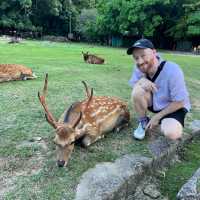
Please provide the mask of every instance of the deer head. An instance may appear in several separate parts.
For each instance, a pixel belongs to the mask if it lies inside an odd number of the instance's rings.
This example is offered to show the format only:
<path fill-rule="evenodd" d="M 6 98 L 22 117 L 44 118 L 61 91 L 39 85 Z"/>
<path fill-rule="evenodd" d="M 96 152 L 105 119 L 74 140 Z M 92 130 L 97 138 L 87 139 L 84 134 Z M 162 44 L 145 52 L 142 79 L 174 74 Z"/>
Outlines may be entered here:
<path fill-rule="evenodd" d="M 82 50 L 83 57 L 85 62 L 86 61 L 87 61 L 89 56 L 89 52 L 84 53 Z"/>
<path fill-rule="evenodd" d="M 55 119 L 52 114 L 49 110 L 46 101 L 47 90 L 48 78 L 48 74 L 46 74 L 46 76 L 43 91 L 41 96 L 39 91 L 38 94 L 39 100 L 44 109 L 47 122 L 55 129 L 55 135 L 54 142 L 57 146 L 57 163 L 59 167 L 67 166 L 67 162 L 74 147 L 74 143 L 77 138 L 81 137 L 81 133 L 78 128 L 77 130 L 76 128 L 80 121 L 82 117 L 82 113 L 81 109 L 78 110 L 80 110 L 78 114 L 77 113 L 73 116 L 71 120 L 67 122 L 60 122 Z M 90 101 L 91 101 L 93 92 L 92 91 L 90 97 L 88 89 L 87 92 L 88 100 L 85 108 L 86 110 L 88 106 Z"/>

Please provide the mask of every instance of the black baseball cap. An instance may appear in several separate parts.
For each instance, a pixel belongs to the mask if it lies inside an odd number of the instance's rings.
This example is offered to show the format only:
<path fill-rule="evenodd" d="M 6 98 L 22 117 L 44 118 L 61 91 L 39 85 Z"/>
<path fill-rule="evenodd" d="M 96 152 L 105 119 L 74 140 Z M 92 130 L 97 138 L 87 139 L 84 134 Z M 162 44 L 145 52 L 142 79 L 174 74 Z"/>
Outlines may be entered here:
<path fill-rule="evenodd" d="M 154 45 L 153 44 L 150 40 L 146 39 L 139 39 L 141 40 L 137 40 L 132 46 L 128 48 L 127 53 L 129 55 L 131 55 L 135 47 L 136 48 L 140 48 L 145 49 L 146 48 L 155 49 Z"/>

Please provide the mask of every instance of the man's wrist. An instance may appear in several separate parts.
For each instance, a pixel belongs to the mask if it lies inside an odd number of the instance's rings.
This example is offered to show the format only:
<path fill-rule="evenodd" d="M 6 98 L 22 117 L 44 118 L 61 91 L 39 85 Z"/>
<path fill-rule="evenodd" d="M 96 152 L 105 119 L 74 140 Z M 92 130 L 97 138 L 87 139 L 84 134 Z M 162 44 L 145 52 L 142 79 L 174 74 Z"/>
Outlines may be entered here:
<path fill-rule="evenodd" d="M 156 115 L 159 120 L 163 117 L 164 117 L 164 115 L 161 110 L 160 112 L 156 114 Z"/>

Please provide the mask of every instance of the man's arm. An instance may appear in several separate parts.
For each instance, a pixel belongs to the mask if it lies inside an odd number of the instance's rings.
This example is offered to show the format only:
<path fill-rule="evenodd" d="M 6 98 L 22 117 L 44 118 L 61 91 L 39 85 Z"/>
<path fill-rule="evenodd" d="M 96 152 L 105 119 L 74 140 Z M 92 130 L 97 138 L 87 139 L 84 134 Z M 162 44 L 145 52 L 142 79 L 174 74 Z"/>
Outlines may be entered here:
<path fill-rule="evenodd" d="M 150 129 L 159 124 L 160 119 L 167 115 L 176 111 L 179 110 L 179 109 L 184 107 L 184 103 L 183 101 L 179 101 L 177 102 L 172 102 L 164 109 L 158 113 L 153 116 L 149 122 L 146 127 L 146 129 L 150 128 Z"/>

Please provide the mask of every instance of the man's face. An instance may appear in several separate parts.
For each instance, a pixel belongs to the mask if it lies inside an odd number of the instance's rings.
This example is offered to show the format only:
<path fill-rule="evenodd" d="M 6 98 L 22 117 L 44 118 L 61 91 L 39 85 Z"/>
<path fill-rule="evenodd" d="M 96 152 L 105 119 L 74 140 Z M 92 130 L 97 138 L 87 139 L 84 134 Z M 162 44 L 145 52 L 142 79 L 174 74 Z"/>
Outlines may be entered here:
<path fill-rule="evenodd" d="M 154 63 L 156 56 L 156 50 L 148 48 L 144 49 L 139 48 L 135 48 L 133 51 L 133 57 L 136 63 L 136 64 L 140 70 L 144 73 L 149 73 L 152 69 L 153 65 L 154 67 Z"/>

